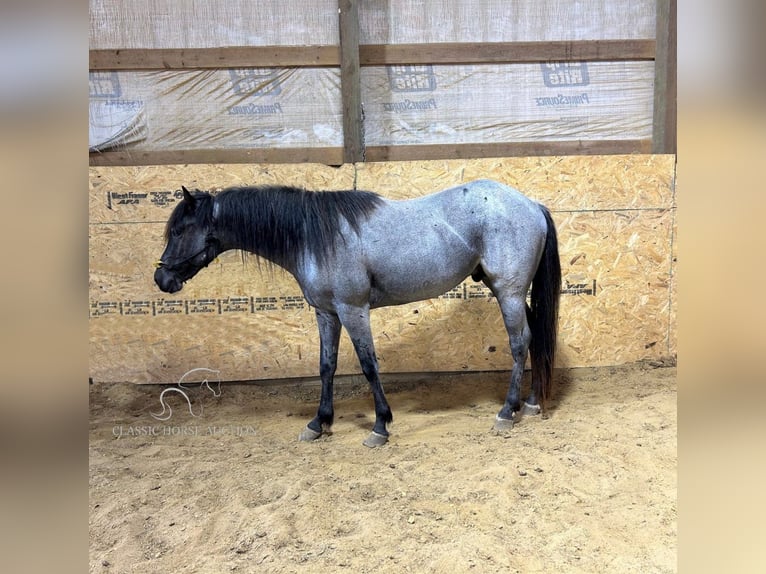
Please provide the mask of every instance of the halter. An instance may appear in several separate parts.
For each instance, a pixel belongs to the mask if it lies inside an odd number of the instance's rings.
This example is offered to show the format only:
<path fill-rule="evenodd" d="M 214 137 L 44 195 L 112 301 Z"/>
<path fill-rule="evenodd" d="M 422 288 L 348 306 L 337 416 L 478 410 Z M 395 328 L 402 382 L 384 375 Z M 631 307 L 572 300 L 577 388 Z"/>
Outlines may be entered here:
<path fill-rule="evenodd" d="M 218 241 L 215 237 L 214 238 L 209 230 L 204 247 L 188 257 L 171 265 L 161 259 L 156 260 L 154 264 L 155 268 L 159 269 L 163 267 L 172 268 L 182 265 L 194 259 L 208 250 L 208 239 L 212 237 L 213 240 Z M 220 205 L 214 200 L 217 198 L 213 198 L 213 224 L 214 224 L 220 212 Z M 204 264 L 204 267 L 217 260 L 217 256 Z"/>
<path fill-rule="evenodd" d="M 190 256 L 180 261 L 176 262 L 171 265 L 165 262 L 160 259 L 155 262 L 155 268 L 169 267 L 170 268 L 177 267 L 186 263 L 192 260 L 197 257 L 201 254 L 207 251 L 208 245 L 206 244 L 203 248 Z"/>

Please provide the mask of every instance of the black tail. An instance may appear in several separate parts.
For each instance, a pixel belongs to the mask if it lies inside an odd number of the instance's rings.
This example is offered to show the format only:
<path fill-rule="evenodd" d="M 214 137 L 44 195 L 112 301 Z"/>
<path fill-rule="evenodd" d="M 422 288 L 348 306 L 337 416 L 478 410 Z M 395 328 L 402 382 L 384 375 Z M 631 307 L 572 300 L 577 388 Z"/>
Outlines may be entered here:
<path fill-rule="evenodd" d="M 543 402 L 550 394 L 552 371 L 554 365 L 558 325 L 558 311 L 561 286 L 561 270 L 556 229 L 548 209 L 541 205 L 541 209 L 547 222 L 547 232 L 544 250 L 532 282 L 530 307 L 528 311 L 528 320 L 532 335 L 530 346 L 533 390 L 537 391 Z"/>

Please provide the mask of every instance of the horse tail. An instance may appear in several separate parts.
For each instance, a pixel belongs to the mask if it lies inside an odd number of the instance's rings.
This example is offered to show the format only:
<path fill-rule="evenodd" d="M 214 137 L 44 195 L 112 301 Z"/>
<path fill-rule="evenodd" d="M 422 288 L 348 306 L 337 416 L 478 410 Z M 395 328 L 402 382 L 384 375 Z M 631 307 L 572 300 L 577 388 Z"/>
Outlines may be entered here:
<path fill-rule="evenodd" d="M 543 402 L 550 394 L 552 374 L 554 364 L 557 338 L 559 300 L 561 288 L 561 271 L 556 228 L 548 209 L 540 204 L 547 226 L 547 230 L 544 249 L 532 282 L 530 305 L 527 309 L 528 321 L 532 335 L 530 346 L 533 385 L 537 385 Z"/>

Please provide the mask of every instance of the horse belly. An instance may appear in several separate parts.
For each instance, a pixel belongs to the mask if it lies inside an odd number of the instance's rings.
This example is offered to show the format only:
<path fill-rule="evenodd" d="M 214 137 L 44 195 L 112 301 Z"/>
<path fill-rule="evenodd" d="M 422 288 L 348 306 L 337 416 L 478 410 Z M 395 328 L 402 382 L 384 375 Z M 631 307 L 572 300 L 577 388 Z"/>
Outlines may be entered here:
<path fill-rule="evenodd" d="M 398 237 L 396 241 L 388 242 L 386 253 L 369 259 L 368 269 L 370 280 L 370 306 L 375 307 L 400 304 L 437 297 L 461 283 L 479 265 L 479 255 L 462 241 L 447 241 L 437 235 L 421 234 L 416 236 L 406 237 Z"/>

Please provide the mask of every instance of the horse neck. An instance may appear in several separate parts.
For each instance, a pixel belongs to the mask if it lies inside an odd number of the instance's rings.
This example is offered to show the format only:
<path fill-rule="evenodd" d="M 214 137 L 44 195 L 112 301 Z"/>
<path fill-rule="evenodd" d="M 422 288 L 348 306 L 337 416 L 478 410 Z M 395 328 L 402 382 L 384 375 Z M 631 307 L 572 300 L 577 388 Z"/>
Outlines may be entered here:
<path fill-rule="evenodd" d="M 284 228 L 280 223 L 280 219 L 270 214 L 265 203 L 259 202 L 254 193 L 243 190 L 233 190 L 225 196 L 216 198 L 218 204 L 214 203 L 214 223 L 216 230 L 215 234 L 221 245 L 221 251 L 238 250 L 250 253 L 273 264 L 284 268 L 293 274 L 297 265 L 294 257 L 284 255 L 289 252 Z M 237 197 L 237 194 L 247 194 L 243 197 Z"/>

